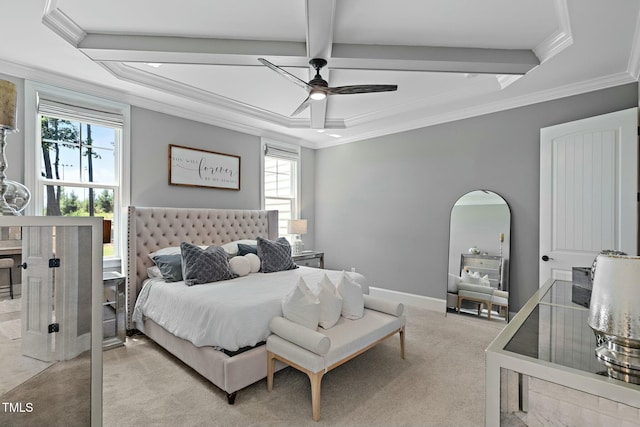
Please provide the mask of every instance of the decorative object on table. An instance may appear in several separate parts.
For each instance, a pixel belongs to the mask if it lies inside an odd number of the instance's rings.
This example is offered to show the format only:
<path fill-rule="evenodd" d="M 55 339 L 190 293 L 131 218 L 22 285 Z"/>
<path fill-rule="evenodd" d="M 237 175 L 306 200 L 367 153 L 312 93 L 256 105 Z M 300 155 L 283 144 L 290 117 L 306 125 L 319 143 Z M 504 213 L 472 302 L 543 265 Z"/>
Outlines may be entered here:
<path fill-rule="evenodd" d="M 503 250 L 504 234 L 502 231 L 499 235 L 499 243 L 500 241 L 499 250 L 499 254 L 501 258 L 503 254 Z"/>
<path fill-rule="evenodd" d="M 240 191 L 241 165 L 241 156 L 226 154 L 205 150 L 169 144 L 169 185 L 205 187 Z"/>
<path fill-rule="evenodd" d="M 474 246 L 470 248 L 469 247 L 468 253 L 474 255 L 478 255 L 482 252 L 475 246 Z"/>
<path fill-rule="evenodd" d="M 300 238 L 300 235 L 303 235 L 307 233 L 307 219 L 297 219 L 293 220 L 288 220 L 288 233 L 296 236 L 292 244 L 292 255 L 299 255 L 303 252 L 304 244 Z"/>
<path fill-rule="evenodd" d="M 594 277 L 590 308 L 587 322 L 602 343 L 595 349 L 595 355 L 607 368 L 608 375 L 613 378 L 640 385 L 640 303 L 640 287 L 638 283 L 640 276 L 640 257 L 633 257 L 617 255 L 599 255 L 597 261 L 597 269 Z"/>
<path fill-rule="evenodd" d="M 601 255 L 615 255 L 624 256 L 628 255 L 627 253 L 620 251 L 608 249 L 604 250 L 603 250 L 598 254 Z M 593 281 L 596 269 L 597 264 L 598 256 L 596 256 L 593 261 L 591 266 L 590 275 L 591 281 Z"/>
<path fill-rule="evenodd" d="M 0 215 L 9 216 L 19 216 L 30 200 L 30 191 L 23 185 L 13 181 L 7 180 L 5 172 L 7 168 L 6 147 L 6 134 L 9 132 L 16 132 L 17 102 L 17 91 L 14 83 L 4 80 L 0 80 Z"/>
<path fill-rule="evenodd" d="M 589 307 L 592 290 L 592 286 L 591 267 L 572 267 L 572 302 L 587 308 Z"/>

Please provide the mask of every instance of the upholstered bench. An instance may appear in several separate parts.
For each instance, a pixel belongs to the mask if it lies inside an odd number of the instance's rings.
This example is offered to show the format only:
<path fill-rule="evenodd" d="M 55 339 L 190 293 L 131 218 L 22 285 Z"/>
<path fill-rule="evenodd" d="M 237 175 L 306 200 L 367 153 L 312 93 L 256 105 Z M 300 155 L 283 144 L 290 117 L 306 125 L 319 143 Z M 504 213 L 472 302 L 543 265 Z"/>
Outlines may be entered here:
<path fill-rule="evenodd" d="M 400 356 L 404 359 L 404 341 L 405 321 L 403 305 L 364 295 L 364 314 L 361 318 L 354 320 L 341 317 L 336 325 L 326 330 L 321 328 L 314 330 L 305 327 L 281 317 L 273 318 L 270 325 L 272 333 L 267 340 L 267 390 L 272 391 L 276 359 L 307 374 L 311 382 L 312 416 L 315 421 L 320 420 L 320 401 L 321 379 L 325 373 L 361 354 L 387 338 L 398 333 L 400 337 Z"/>
<path fill-rule="evenodd" d="M 488 320 L 491 320 L 491 316 L 492 306 L 497 306 L 505 310 L 505 320 L 508 320 L 508 292 L 495 289 L 489 286 L 465 283 L 461 282 L 458 286 L 458 290 L 457 311 L 460 312 L 461 306 L 463 301 L 472 301 L 478 303 L 478 316 L 484 303 L 487 306 Z"/>

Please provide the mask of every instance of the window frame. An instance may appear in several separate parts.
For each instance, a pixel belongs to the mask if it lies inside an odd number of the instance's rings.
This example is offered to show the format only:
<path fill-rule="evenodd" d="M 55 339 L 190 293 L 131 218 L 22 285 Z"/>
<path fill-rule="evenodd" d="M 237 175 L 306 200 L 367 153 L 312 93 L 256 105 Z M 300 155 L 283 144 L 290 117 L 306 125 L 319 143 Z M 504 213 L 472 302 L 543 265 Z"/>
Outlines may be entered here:
<path fill-rule="evenodd" d="M 102 188 L 113 189 L 114 205 L 113 225 L 115 232 L 113 237 L 114 241 L 114 256 L 103 258 L 103 268 L 108 269 L 121 269 L 126 259 L 126 209 L 130 202 L 130 106 L 122 103 L 33 81 L 26 80 L 24 88 L 25 122 L 25 158 L 24 168 L 25 184 L 32 194 L 31 202 L 25 210 L 25 215 L 40 215 L 44 208 L 44 186 L 64 184 L 65 180 L 51 180 L 40 177 L 41 161 L 41 124 L 39 119 L 38 102 L 40 96 L 54 101 L 71 102 L 80 110 L 84 108 L 103 108 L 107 111 L 114 112 L 121 115 L 123 120 L 119 144 L 114 147 L 116 161 L 115 166 L 115 186 L 96 183 L 88 183 L 68 182 L 69 186 L 100 189 Z"/>
<path fill-rule="evenodd" d="M 267 151 L 267 147 L 271 147 L 289 152 L 295 155 L 295 167 L 293 183 L 295 187 L 294 194 L 294 200 L 292 204 L 292 219 L 300 219 L 301 177 L 301 151 L 300 147 L 295 145 L 273 140 L 266 138 L 261 138 L 260 174 L 261 188 L 261 209 L 266 209 L 265 170 L 265 157 L 278 157 L 276 156 L 268 156 Z M 291 243 L 292 239 L 292 235 L 279 233 L 279 237 L 286 237 Z M 287 200 L 290 198 L 282 198 Z M 294 161 L 294 158 L 289 159 Z"/>

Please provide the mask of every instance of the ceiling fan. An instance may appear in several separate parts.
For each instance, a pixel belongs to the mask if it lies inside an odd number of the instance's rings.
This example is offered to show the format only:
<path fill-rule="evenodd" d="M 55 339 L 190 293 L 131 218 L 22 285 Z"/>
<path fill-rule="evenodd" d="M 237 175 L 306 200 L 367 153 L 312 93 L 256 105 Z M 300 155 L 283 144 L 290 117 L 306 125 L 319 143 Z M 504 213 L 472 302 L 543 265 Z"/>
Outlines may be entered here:
<path fill-rule="evenodd" d="M 261 63 L 284 77 L 290 81 L 308 91 L 309 95 L 292 114 L 292 116 L 297 115 L 309 107 L 312 100 L 320 100 L 325 99 L 327 95 L 344 94 L 354 94 L 393 91 L 397 91 L 397 85 L 383 85 L 379 84 L 353 85 L 334 87 L 329 87 L 328 82 L 321 77 L 320 73 L 320 69 L 327 65 L 327 60 L 320 58 L 313 58 L 308 62 L 316 71 L 316 75 L 308 83 L 263 58 L 257 58 Z"/>

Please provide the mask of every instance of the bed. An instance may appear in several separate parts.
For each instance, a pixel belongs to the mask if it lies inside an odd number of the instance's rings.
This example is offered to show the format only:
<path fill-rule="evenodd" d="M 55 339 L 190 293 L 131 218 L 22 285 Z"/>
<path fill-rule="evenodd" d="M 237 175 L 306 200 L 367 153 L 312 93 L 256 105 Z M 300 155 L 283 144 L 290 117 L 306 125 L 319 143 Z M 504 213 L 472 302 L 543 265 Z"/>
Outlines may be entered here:
<path fill-rule="evenodd" d="M 240 240 L 262 238 L 273 240 L 277 238 L 277 211 L 251 210 L 201 209 L 149 207 L 129 207 L 128 214 L 127 322 L 128 332 L 139 330 L 225 392 L 229 403 L 233 405 L 238 390 L 267 377 L 266 349 L 264 343 L 269 333 L 268 326 L 272 317 L 280 314 L 280 300 L 296 283 L 300 276 L 311 284 L 320 279 L 325 272 L 335 281 L 340 272 L 302 267 L 284 272 L 258 273 L 210 284 L 191 286 L 186 293 L 184 283 L 169 284 L 148 277 L 148 268 L 155 265 L 148 255 L 163 248 L 180 246 L 183 241 L 202 246 L 223 244 Z M 191 328 L 195 321 L 190 315 L 200 310 L 195 305 L 205 306 L 204 293 L 219 292 L 235 301 L 242 300 L 240 306 L 226 307 L 241 316 L 243 311 L 253 313 L 250 318 L 256 326 L 245 331 L 231 321 L 224 323 L 225 327 Z M 177 304 L 185 296 L 184 304 L 190 310 L 176 309 L 164 317 L 154 317 L 154 313 L 163 310 L 155 307 L 151 294 L 164 296 Z M 243 336 L 235 342 L 225 341 L 226 337 L 215 335 L 216 329 L 229 330 L 232 337 Z M 181 324 L 167 323 L 166 318 L 184 317 Z M 368 285 L 364 277 L 357 275 L 365 293 L 368 293 Z M 210 318 L 205 320 L 205 324 L 220 325 L 221 320 Z M 269 289 L 269 293 L 261 298 L 260 287 Z M 140 315 L 143 305 L 147 311 L 144 316 Z M 284 368 L 284 364 L 278 363 L 276 370 Z M 218 307 L 224 312 L 224 300 Z M 211 303 L 220 298 L 216 293 Z M 234 323 L 244 323 L 242 318 Z M 245 294 L 247 298 L 237 298 Z M 188 294 L 191 300 L 186 300 Z"/>

